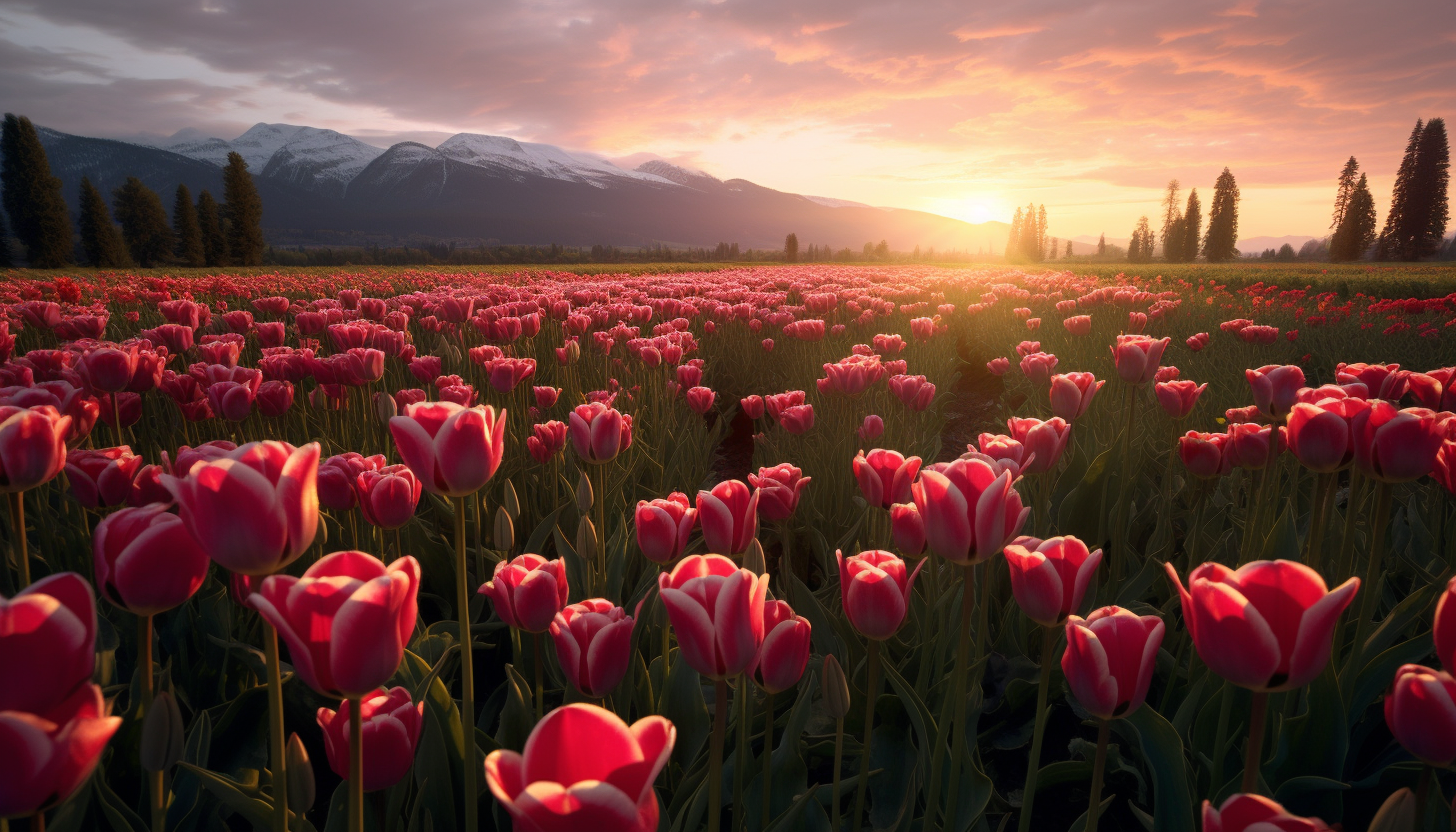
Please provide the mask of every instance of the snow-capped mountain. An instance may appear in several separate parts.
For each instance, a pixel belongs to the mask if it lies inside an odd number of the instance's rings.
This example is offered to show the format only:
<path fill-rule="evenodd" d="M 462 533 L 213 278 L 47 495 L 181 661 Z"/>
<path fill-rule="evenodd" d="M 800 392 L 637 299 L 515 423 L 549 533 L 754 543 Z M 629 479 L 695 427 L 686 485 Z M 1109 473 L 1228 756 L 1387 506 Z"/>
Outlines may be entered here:
<path fill-rule="evenodd" d="M 387 151 L 332 130 L 303 127 L 296 132 L 285 143 L 273 152 L 261 169 L 262 176 L 293 183 L 328 196 L 341 197 L 349 184 L 364 168 Z"/>
<path fill-rule="evenodd" d="M 226 165 L 228 154 L 235 149 L 230 143 L 222 139 L 209 136 L 194 128 L 184 128 L 168 138 L 154 144 L 154 146 L 200 161 L 221 166 Z"/>
<path fill-rule="evenodd" d="M 615 179 L 634 179 L 671 185 L 675 183 L 645 172 L 624 170 L 605 160 L 582 154 L 574 154 L 552 145 L 522 142 L 505 137 L 466 133 L 459 133 L 440 144 L 437 149 L 444 156 L 479 167 L 499 171 L 513 178 L 533 176 L 588 183 L 602 188 Z"/>
<path fill-rule="evenodd" d="M 724 185 L 723 181 L 700 170 L 685 168 L 659 159 L 646 161 L 637 167 L 636 171 L 662 178 L 681 185 L 699 190 L 709 190 L 722 189 Z"/>

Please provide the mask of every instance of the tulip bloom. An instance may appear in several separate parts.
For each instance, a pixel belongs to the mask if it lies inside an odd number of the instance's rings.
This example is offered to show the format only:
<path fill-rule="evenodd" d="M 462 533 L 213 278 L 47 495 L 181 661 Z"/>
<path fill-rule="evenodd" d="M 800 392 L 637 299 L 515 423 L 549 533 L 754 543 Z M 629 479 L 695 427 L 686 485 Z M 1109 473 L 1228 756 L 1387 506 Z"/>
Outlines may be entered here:
<path fill-rule="evenodd" d="M 1071 536 L 1058 536 L 1043 541 L 1028 537 L 1005 547 L 1004 552 L 1010 572 L 1013 594 L 1024 615 L 1045 627 L 1057 627 L 1079 609 L 1087 588 L 1102 558 L 1102 550 L 1089 551 L 1083 541 Z"/>
<path fill-rule="evenodd" d="M 402 527 L 413 517 L 423 490 L 423 484 L 406 465 L 398 464 L 383 467 L 376 471 L 368 470 L 361 472 L 353 482 L 362 515 L 370 524 L 387 530 Z"/>
<path fill-rule="evenodd" d="M 425 489 L 436 495 L 458 498 L 473 494 L 486 484 L 499 467 L 503 455 L 506 413 L 487 406 L 467 407 L 451 402 L 421 402 L 405 406 L 404 414 L 390 419 L 389 427 L 404 463 L 416 474 Z"/>
<path fill-rule="evenodd" d="M 1116 344 L 1111 349 L 1117 372 L 1120 378 L 1130 384 L 1143 384 L 1152 380 L 1161 362 L 1163 354 L 1171 338 L 1155 339 L 1144 335 L 1130 334 L 1117 335 Z"/>
<path fill-rule="evenodd" d="M 204 581 L 211 562 L 207 554 L 191 535 L 180 517 L 167 511 L 168 505 L 155 503 L 138 508 L 125 508 L 109 515 L 97 525 L 93 538 L 93 561 L 97 586 L 104 599 L 138 616 L 150 616 L 179 606 L 192 596 Z"/>
<path fill-rule="evenodd" d="M 0 817 L 7 818 L 32 815 L 65 801 L 88 779 L 100 760 L 103 750 L 122 722 L 120 717 L 107 716 L 107 706 L 99 686 L 86 682 L 62 697 L 48 701 L 37 712 L 0 708 Z M 13 665 L 6 664 L 7 673 L 13 673 Z"/>
<path fill-rule="evenodd" d="M 1152 679 L 1157 654 L 1164 636 L 1164 623 L 1156 616 L 1141 616 L 1116 606 L 1107 606 L 1094 611 L 1085 619 L 1071 614 L 1065 625 L 1067 644 L 1061 660 L 1061 665 L 1071 691 L 1083 708 L 1096 717 L 1106 720 L 1128 716 L 1143 704 Z"/>
<path fill-rule="evenodd" d="M 1449 669 L 1456 666 L 1456 577 L 1447 582 L 1446 588 L 1436 606 L 1433 629 L 1433 637 L 1436 654 L 1443 667 Z"/>
<path fill-rule="evenodd" d="M 862 494 L 869 505 L 887 508 L 898 502 L 907 502 L 910 498 L 911 484 L 921 469 L 921 458 L 912 456 L 908 458 L 893 450 L 873 449 L 867 454 L 862 450 L 853 460 L 853 471 Z"/>
<path fill-rule="evenodd" d="M 1299 817 L 1288 813 L 1280 804 L 1268 798 L 1255 794 L 1232 794 L 1216 809 L 1206 799 L 1202 806 L 1202 832 L 1328 832 L 1329 828 L 1320 819 Z"/>
<path fill-rule="evenodd" d="M 94 596 L 90 584 L 75 573 L 64 572 L 36 581 L 9 599 L 0 597 L 0 667 L 5 667 L 6 683 L 0 687 L 0 712 L 21 711 L 31 714 L 44 714 L 91 680 L 95 664 L 94 642 L 97 625 Z M 0 777 L 0 790 L 8 778 Z"/>
<path fill-rule="evenodd" d="M 1353 420 L 1358 414 L 1370 408 L 1370 403 L 1360 398 L 1331 398 L 1322 398 L 1314 403 L 1296 402 L 1288 413 L 1286 435 L 1289 449 L 1304 466 L 1317 473 L 1330 473 L 1344 469 L 1354 461 L 1355 447 L 1353 432 Z"/>
<path fill-rule="evenodd" d="M 532 633 L 545 632 L 558 612 L 567 604 L 569 591 L 565 561 L 561 559 L 548 560 L 537 554 L 518 555 L 514 560 L 497 562 L 492 580 L 480 586 L 478 592 L 489 597 L 497 616 L 510 627 Z"/>
<path fill-rule="evenodd" d="M 688 405 L 696 414 L 703 415 L 712 409 L 716 396 L 714 391 L 706 387 L 696 386 L 687 390 L 685 397 Z"/>
<path fill-rule="evenodd" d="M 356 452 L 346 452 L 326 458 L 319 465 L 316 485 L 320 505 L 333 511 L 342 512 L 351 510 L 358 502 L 354 481 L 365 471 L 377 471 L 387 463 L 383 454 L 366 457 Z"/>
<path fill-rule="evenodd" d="M 1213 434 L 1190 431 L 1179 439 L 1178 454 L 1190 474 L 1201 479 L 1213 479 L 1230 472 L 1232 468 L 1232 460 L 1226 455 L 1225 450 L 1228 440 L 1228 434 Z"/>
<path fill-rule="evenodd" d="M 195 463 L 185 477 L 162 475 L 161 480 L 177 501 L 183 522 L 212 559 L 231 571 L 251 575 L 269 575 L 290 564 L 312 544 L 318 525 L 316 480 L 319 445 L 314 442 L 299 448 L 278 441 L 247 443 L 217 460 Z"/>
<path fill-rule="evenodd" d="M 807 665 L 811 646 L 811 626 L 807 619 L 794 613 L 787 602 L 774 600 L 764 602 L 764 638 L 750 675 L 767 693 L 774 694 L 791 689 L 798 683 Z"/>
<path fill-rule="evenodd" d="M 71 416 L 62 416 L 56 408 L 46 405 L 27 408 L 5 405 L 0 407 L 0 492 L 11 493 L 25 491 L 43 484 L 56 476 L 67 463 L 66 439 L 72 423 Z"/>
<path fill-rule="evenodd" d="M 1400 399 L 1407 389 L 1409 372 L 1400 370 L 1400 364 L 1369 364 L 1363 363 L 1347 364 L 1342 362 L 1336 366 L 1336 381 L 1341 384 L 1356 382 L 1363 384 L 1372 398 L 1384 399 L 1392 402 Z"/>
<path fill-rule="evenodd" d="M 687 496 L 679 492 L 674 492 L 666 498 L 658 498 L 651 501 L 639 501 L 634 514 L 634 520 L 637 542 L 645 557 L 654 563 L 667 564 L 681 556 L 695 525 L 698 513 L 697 509 L 691 508 Z"/>
<path fill-rule="evenodd" d="M 1073 372 L 1051 376 L 1049 394 L 1052 411 L 1054 415 L 1070 422 L 1084 415 L 1095 396 L 1106 382 L 1097 380 L 1092 373 L 1082 372 Z"/>
<path fill-rule="evenodd" d="M 1070 436 L 1071 425 L 1058 416 L 1045 421 L 1033 418 L 1019 418 L 1013 417 L 1008 420 L 1008 429 L 1012 437 L 1022 444 L 1033 457 L 1029 458 L 1022 469 L 1022 473 L 1046 473 L 1056 466 Z"/>
<path fill-rule="evenodd" d="M 1448 673 L 1413 664 L 1405 664 L 1398 669 L 1384 701 L 1385 721 L 1392 734 L 1407 751 L 1426 764 L 1438 767 L 1446 767 L 1456 760 L 1456 680 Z"/>
<path fill-rule="evenodd" d="M 566 443 L 568 430 L 566 424 L 559 421 L 554 420 L 533 425 L 531 436 L 527 437 L 526 441 L 528 452 L 538 463 L 543 464 L 548 462 L 564 449 Z"/>
<path fill-rule="evenodd" d="M 137 368 L 138 351 L 135 346 L 123 348 L 112 346 L 103 346 L 89 351 L 81 357 L 79 368 L 87 386 L 95 393 L 112 393 L 126 390 Z"/>
<path fill-rule="evenodd" d="M 711 552 L 732 555 L 738 555 L 747 550 L 757 533 L 760 491 L 750 491 L 748 485 L 738 480 L 728 480 L 715 485 L 711 491 L 699 491 L 696 500 L 696 507 L 705 542 Z"/>
<path fill-rule="evenodd" d="M 906 615 L 914 582 L 926 560 L 921 560 L 913 572 L 907 573 L 905 561 L 889 552 L 880 550 L 869 550 L 846 559 L 840 551 L 836 551 L 839 571 L 842 607 L 846 616 L 857 631 L 871 640 L 882 641 L 891 637 L 900 627 Z"/>
<path fill-rule="evenodd" d="M 808 404 L 787 406 L 779 412 L 777 418 L 784 430 L 792 435 L 802 435 L 813 428 L 815 420 L 815 412 L 813 406 Z"/>
<path fill-rule="evenodd" d="M 925 551 L 926 541 L 924 521 L 913 503 L 898 503 L 891 506 L 890 513 L 892 538 L 897 549 L 905 556 L 919 556 Z"/>
<path fill-rule="evenodd" d="M 1190 380 L 1173 380 L 1162 382 L 1156 382 L 1154 388 L 1157 400 L 1169 417 L 1175 420 L 1181 420 L 1189 415 L 1208 384 L 1199 385 Z"/>
<path fill-rule="evenodd" d="M 1246 379 L 1251 387 L 1256 405 L 1264 415 L 1275 418 L 1281 418 L 1289 412 L 1297 399 L 1298 391 L 1304 387 L 1305 377 L 1302 369 L 1295 365 L 1268 365 L 1259 368 L 1245 370 Z"/>
<path fill-rule="evenodd" d="M 1285 437 L 1286 429 L 1281 426 L 1262 425 L 1253 423 L 1230 424 L 1227 433 L 1228 437 L 1225 452 L 1232 466 L 1252 470 L 1262 470 L 1271 466 L 1276 458 L 1287 446 Z"/>
<path fill-rule="evenodd" d="M 387 689 L 380 687 L 360 700 L 363 773 L 362 791 L 375 791 L 391 787 L 408 775 L 413 767 L 416 748 L 423 724 L 424 703 L 412 704 L 409 691 L 402 687 Z M 325 708 L 318 708 L 316 719 L 324 739 L 326 753 L 331 770 L 342 779 L 349 780 L 350 742 L 349 730 L 351 702 L 345 698 L 336 711 Z"/>
<path fill-rule="evenodd" d="M 1040 385 L 1049 383 L 1052 374 L 1059 362 L 1058 358 L 1054 355 L 1041 352 L 1033 352 L 1021 358 L 1020 367 L 1022 372 L 1032 383 Z"/>
<path fill-rule="evenodd" d="M 760 516 L 771 521 L 780 521 L 791 517 L 796 510 L 803 490 L 807 487 L 812 478 L 802 476 L 802 469 L 786 463 L 775 466 L 760 468 L 759 474 L 748 474 L 749 482 L 756 488 L 759 499 L 758 507 Z"/>
<path fill-rule="evenodd" d="M 1092 321 L 1090 315 L 1079 315 L 1066 318 L 1062 322 L 1067 332 L 1073 335 L 1082 336 L 1090 334 Z"/>
<path fill-rule="evenodd" d="M 632 442 L 632 418 L 623 414 L 601 402 L 592 402 L 578 406 L 570 415 L 568 425 L 569 433 L 574 449 L 582 461 L 594 464 L 611 462 L 620 452 L 629 448 Z"/>
<path fill-rule="evenodd" d="M 1238 686 L 1258 692 L 1289 691 L 1311 682 L 1328 663 L 1333 632 L 1342 611 L 1350 604 L 1360 586 L 1359 578 L 1351 578 L 1331 592 L 1318 572 L 1297 562 L 1279 560 L 1251 562 L 1234 571 L 1218 563 L 1206 563 L 1192 570 L 1186 590 L 1171 563 L 1165 569 L 1180 596 L 1185 624 L 1204 663 L 1219 676 Z"/>
<path fill-rule="evenodd" d="M 998 470 L 985 460 L 962 458 L 924 470 L 911 490 L 914 502 L 925 523 L 927 543 L 931 551 L 951 562 L 964 565 L 981 562 L 998 553 L 1018 535 L 1030 511 L 1030 507 L 1023 507 L 1019 493 L 1014 489 L 1011 472 Z"/>
<path fill-rule="evenodd" d="M 682 559 L 672 571 L 659 576 L 660 593 L 678 640 L 681 655 L 700 675 L 713 680 L 726 680 L 749 670 L 757 657 L 764 634 L 764 606 L 769 578 L 739 567 L 726 556 L 711 554 L 689 556 Z"/>
<path fill-rule="evenodd" d="M 598 700 L 612 692 L 625 676 L 631 661 L 631 647 L 634 619 L 622 608 L 603 598 L 593 598 L 580 603 L 565 606 L 554 617 L 549 627 L 561 668 L 569 683 L 584 696 Z"/>
<path fill-rule="evenodd" d="M 144 462 L 142 458 L 133 454 L 129 446 L 122 446 L 98 450 L 78 449 L 68 452 L 65 468 L 72 495 L 84 506 L 93 509 L 120 505 L 129 499 L 136 476 Z"/>
<path fill-rule="evenodd" d="M 416 623 L 420 566 L 412 556 L 401 557 L 387 566 L 371 555 L 356 551 L 340 551 L 319 559 L 299 579 L 288 575 L 270 575 L 247 600 L 287 643 L 293 665 L 300 678 L 318 693 L 337 698 L 363 698 L 388 681 L 397 670 Z"/>
<path fill-rule="evenodd" d="M 1433 471 L 1436 456 L 1445 438 L 1436 412 L 1422 408 L 1397 409 L 1387 401 L 1376 401 L 1371 407 L 1356 414 L 1351 422 L 1355 463 L 1365 474 L 1383 483 L 1408 482 L 1424 476 Z"/>
<path fill-rule="evenodd" d="M 659 716 L 648 716 L 629 726 L 609 710 L 576 702 L 551 711 L 534 727 L 522 754 L 498 749 L 485 758 L 486 783 L 519 830 L 593 830 L 597 832 L 654 832 L 659 824 L 659 808 L 653 783 L 671 755 L 677 732 L 671 722 Z"/>
<path fill-rule="evenodd" d="M 865 416 L 861 426 L 857 429 L 857 433 L 861 440 L 868 442 L 876 439 L 883 434 L 884 428 L 884 423 L 882 418 L 876 414 L 870 414 Z"/>

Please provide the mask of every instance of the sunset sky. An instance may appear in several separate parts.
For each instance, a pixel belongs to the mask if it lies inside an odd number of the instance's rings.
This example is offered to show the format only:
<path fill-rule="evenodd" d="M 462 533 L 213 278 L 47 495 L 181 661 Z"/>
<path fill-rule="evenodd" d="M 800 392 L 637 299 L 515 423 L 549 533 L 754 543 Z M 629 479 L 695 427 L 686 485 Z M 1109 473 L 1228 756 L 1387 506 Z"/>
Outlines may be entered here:
<path fill-rule="evenodd" d="M 1395 167 L 1416 117 L 1456 116 L 1456 9 L 1441 0 L 1082 2 L 1051 0 L 1000 3 L 741 0 L 710 2 L 539 0 L 532 2 L 327 0 L 0 0 L 0 103 L 44 125 L 86 135 L 167 134 L 190 125 L 229 139 L 261 120 L 332 128 L 383 146 L 403 137 L 437 142 L 459 131 L 499 134 L 635 161 L 655 156 L 783 190 L 931 211 L 972 221 L 1007 220 L 1016 204 L 1046 203 L 1051 234 L 1127 236 L 1139 214 L 1155 215 L 1161 187 L 1174 176 L 1207 198 L 1220 168 L 1230 166 L 1242 187 L 1241 236 L 1326 233 L 1335 176 L 1351 153 L 1371 175 L 1382 222 Z"/>

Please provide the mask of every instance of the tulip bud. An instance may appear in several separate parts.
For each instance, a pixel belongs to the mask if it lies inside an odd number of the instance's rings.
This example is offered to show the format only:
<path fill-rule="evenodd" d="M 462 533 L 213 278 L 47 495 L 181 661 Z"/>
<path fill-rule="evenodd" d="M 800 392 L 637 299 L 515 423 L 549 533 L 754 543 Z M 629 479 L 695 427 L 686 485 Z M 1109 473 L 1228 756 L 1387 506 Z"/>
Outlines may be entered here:
<path fill-rule="evenodd" d="M 376 416 L 382 424 L 387 425 L 392 418 L 398 415 L 398 404 L 392 395 L 380 392 L 373 395 L 373 402 Z"/>
<path fill-rule="evenodd" d="M 585 517 L 589 514 L 594 504 L 594 492 L 588 476 L 584 471 L 579 478 L 575 497 L 578 514 Z"/>
<path fill-rule="evenodd" d="M 577 555 L 585 561 L 594 562 L 597 558 L 599 550 L 597 532 L 589 517 L 582 516 L 578 525 L 575 542 Z"/>
<path fill-rule="evenodd" d="M 840 664 L 832 653 L 824 658 L 821 686 L 821 694 L 825 710 L 833 719 L 843 719 L 850 711 L 850 692 L 847 680 Z"/>
<path fill-rule="evenodd" d="M 519 519 L 521 512 L 519 497 L 511 481 L 506 479 L 502 493 L 502 505 L 513 521 Z"/>
<path fill-rule="evenodd" d="M 290 734 L 286 747 L 287 802 L 290 811 L 301 817 L 312 808 L 316 797 L 316 786 L 312 767 L 306 750 L 298 734 L 295 732 Z"/>
<path fill-rule="evenodd" d="M 144 719 L 139 755 L 143 769 L 150 772 L 166 771 L 181 759 L 185 740 L 182 718 L 176 701 L 170 693 L 163 691 L 156 695 Z"/>
<path fill-rule="evenodd" d="M 743 567 L 757 575 L 761 575 L 767 572 L 766 558 L 762 547 L 758 540 L 754 538 L 743 556 Z"/>
<path fill-rule="evenodd" d="M 497 508 L 494 524 L 494 543 L 497 550 L 503 552 L 510 552 L 514 547 L 514 530 L 511 516 L 504 506 Z"/>
<path fill-rule="evenodd" d="M 1369 832 L 1414 832 L 1417 802 L 1410 788 L 1404 787 L 1391 794 L 1382 805 L 1368 827 Z"/>

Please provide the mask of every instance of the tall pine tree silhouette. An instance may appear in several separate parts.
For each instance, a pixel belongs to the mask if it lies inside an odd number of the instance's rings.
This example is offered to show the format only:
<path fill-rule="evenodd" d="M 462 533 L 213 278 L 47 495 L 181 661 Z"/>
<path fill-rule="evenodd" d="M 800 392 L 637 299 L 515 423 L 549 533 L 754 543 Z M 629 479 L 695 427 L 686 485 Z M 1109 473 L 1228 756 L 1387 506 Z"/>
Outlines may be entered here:
<path fill-rule="evenodd" d="M 1345 164 L 1337 180 L 1337 190 L 1330 229 L 1337 229 L 1343 220 L 1356 185 L 1357 177 L 1359 173 L 1359 166 L 1355 157 L 1351 155 Z"/>
<path fill-rule="evenodd" d="M 1181 230 L 1179 226 L 1181 215 L 1179 208 L 1179 197 L 1180 184 L 1177 179 L 1172 179 L 1167 184 L 1163 201 L 1163 212 L 1160 236 L 1164 251 L 1165 258 L 1171 262 L 1178 262 L 1181 245 Z"/>
<path fill-rule="evenodd" d="M 1240 196 L 1235 178 L 1226 166 L 1217 179 L 1210 207 L 1209 224 L 1203 243 L 1203 254 L 1209 262 L 1226 262 L 1238 256 L 1237 243 L 1237 207 Z"/>
<path fill-rule="evenodd" d="M 249 266 L 261 265 L 265 244 L 261 228 L 262 204 L 245 161 L 238 153 L 230 151 L 224 173 L 224 211 L 229 258 L 234 265 Z"/>
<path fill-rule="evenodd" d="M 1432 118 L 1426 123 L 1418 149 L 1412 196 L 1408 217 L 1410 224 L 1411 250 L 1409 259 L 1418 260 L 1438 255 L 1443 247 L 1445 231 L 1449 221 L 1448 195 L 1450 159 L 1448 139 L 1443 118 Z"/>
<path fill-rule="evenodd" d="M 114 191 L 114 207 L 129 253 L 140 267 L 153 267 L 171 262 L 174 245 L 173 234 L 160 198 L 155 192 L 148 188 L 136 177 L 129 177 L 123 186 Z"/>
<path fill-rule="evenodd" d="M 1188 198 L 1183 215 L 1181 228 L 1183 237 L 1179 252 L 1181 262 L 1193 262 L 1198 256 L 1202 231 L 1202 213 L 1201 204 L 1195 188 L 1190 190 Z"/>
<path fill-rule="evenodd" d="M 175 257 L 181 264 L 192 267 L 200 267 L 206 265 L 206 252 L 196 210 L 191 198 L 190 192 L 185 185 L 179 183 L 175 195 L 172 219 L 174 235 L 176 239 Z"/>
<path fill-rule="evenodd" d="M 81 246 L 86 265 L 98 268 L 124 268 L 133 264 L 119 231 L 113 223 L 103 195 L 87 177 L 83 177 L 80 187 L 79 204 L 79 226 Z"/>
<path fill-rule="evenodd" d="M 1409 210 L 1418 152 L 1424 127 L 1424 120 L 1418 119 L 1409 137 L 1405 152 L 1394 182 L 1391 202 L 1384 228 L 1380 235 L 1376 256 L 1380 260 L 1396 260 L 1407 259 L 1408 247 L 1402 240 L 1402 236 L 1409 228 L 1409 221 L 1405 218 Z"/>
<path fill-rule="evenodd" d="M 205 265 L 210 267 L 228 265 L 227 241 L 224 231 L 219 207 L 209 191 L 204 189 L 199 196 L 197 204 L 197 216 L 204 248 Z"/>
<path fill-rule="evenodd" d="M 1330 240 L 1329 255 L 1332 262 L 1346 262 L 1361 259 L 1376 237 L 1376 212 L 1366 175 L 1362 173 L 1352 189 L 1340 223 Z"/>
<path fill-rule="evenodd" d="M 25 248 L 29 266 L 41 268 L 57 268 L 71 262 L 72 232 L 69 215 L 61 193 L 62 180 L 52 175 L 46 155 L 35 128 L 28 118 L 7 113 L 0 131 L 0 183 L 3 187 L 3 204 L 18 237 Z"/>
<path fill-rule="evenodd" d="M 1022 248 L 1021 237 L 1024 220 L 1022 210 L 1019 206 L 1014 213 L 1008 235 L 1008 239 L 1004 255 L 1005 259 L 1009 261 L 1014 261 L 1020 258 Z"/>

